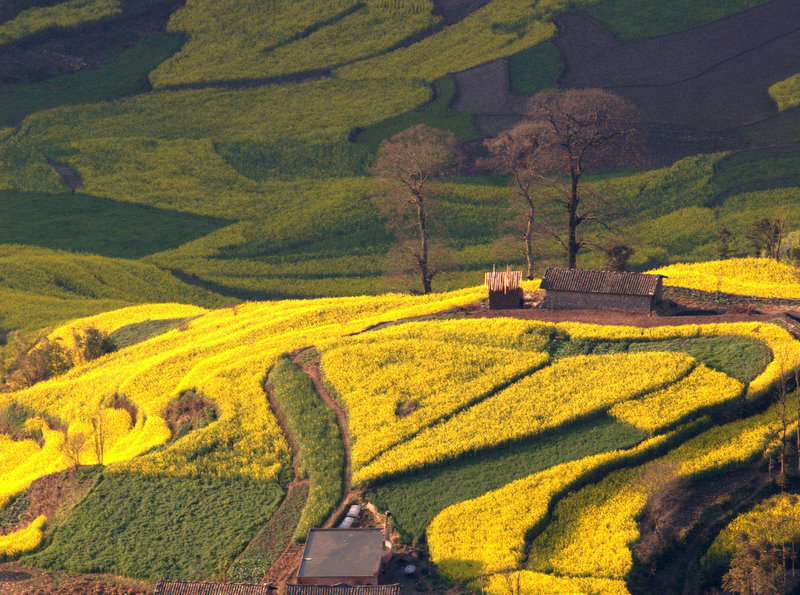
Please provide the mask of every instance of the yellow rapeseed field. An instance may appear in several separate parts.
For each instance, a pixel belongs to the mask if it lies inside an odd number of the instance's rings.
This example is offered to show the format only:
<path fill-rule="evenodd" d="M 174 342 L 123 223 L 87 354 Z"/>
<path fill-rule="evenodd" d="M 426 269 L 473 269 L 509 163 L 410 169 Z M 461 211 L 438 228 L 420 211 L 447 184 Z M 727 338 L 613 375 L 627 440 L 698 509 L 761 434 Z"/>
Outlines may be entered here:
<path fill-rule="evenodd" d="M 27 552 L 37 547 L 41 541 L 43 536 L 43 528 L 46 521 L 45 515 L 40 515 L 26 527 L 5 535 L 0 535 L 0 560 Z"/>
<path fill-rule="evenodd" d="M 800 284 L 795 267 L 767 258 L 737 258 L 733 259 L 686 264 L 676 264 L 648 271 L 652 274 L 661 274 L 666 276 L 665 285 L 690 288 L 710 292 L 719 292 L 766 298 L 800 298 Z"/>

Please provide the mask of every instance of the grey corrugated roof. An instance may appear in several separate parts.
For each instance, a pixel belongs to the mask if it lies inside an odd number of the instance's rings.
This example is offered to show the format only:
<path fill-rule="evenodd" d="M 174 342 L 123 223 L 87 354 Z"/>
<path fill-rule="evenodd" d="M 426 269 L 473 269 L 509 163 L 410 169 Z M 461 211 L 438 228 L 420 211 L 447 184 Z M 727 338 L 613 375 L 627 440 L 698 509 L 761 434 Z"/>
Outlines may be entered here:
<path fill-rule="evenodd" d="M 641 296 L 653 296 L 661 279 L 661 275 L 654 275 L 638 273 L 586 270 L 578 269 L 547 268 L 541 284 L 542 289 L 557 291 L 565 291 L 585 293 L 596 293 Z"/>
<path fill-rule="evenodd" d="M 359 577 L 378 575 L 381 559 L 385 555 L 383 530 L 375 528 L 369 529 L 340 529 L 311 529 L 308 535 L 302 560 L 298 572 L 298 578 Z"/>
<path fill-rule="evenodd" d="M 342 585 L 328 586 L 306 585 L 299 585 L 287 584 L 286 595 L 400 595 L 400 584 L 387 585 L 365 586 L 354 586 Z"/>
<path fill-rule="evenodd" d="M 157 583 L 154 595 L 273 595 L 277 592 L 276 587 L 266 584 L 222 583 L 200 582 L 163 581 Z"/>

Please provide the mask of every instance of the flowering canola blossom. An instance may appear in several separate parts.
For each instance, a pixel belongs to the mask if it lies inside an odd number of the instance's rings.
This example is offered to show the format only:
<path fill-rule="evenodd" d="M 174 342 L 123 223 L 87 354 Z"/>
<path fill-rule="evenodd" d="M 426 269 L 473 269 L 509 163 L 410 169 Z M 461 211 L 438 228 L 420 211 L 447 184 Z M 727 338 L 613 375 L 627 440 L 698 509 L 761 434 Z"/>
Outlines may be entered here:
<path fill-rule="evenodd" d="M 32 550 L 40 544 L 43 536 L 43 528 L 46 521 L 46 515 L 40 515 L 26 527 L 5 535 L 0 535 L 0 560 L 9 557 L 13 557 Z"/>
<path fill-rule="evenodd" d="M 197 316 L 188 324 L 77 367 L 62 375 L 17 392 L 0 394 L 0 409 L 15 401 L 67 424 L 69 433 L 90 434 L 90 418 L 100 410 L 105 413 L 107 438 L 104 462 L 110 471 L 131 471 L 155 475 L 245 477 L 275 482 L 281 469 L 288 468 L 290 456 L 287 443 L 268 406 L 261 382 L 279 354 L 359 331 L 377 323 L 440 311 L 475 301 L 483 293 L 479 288 L 419 297 L 395 295 L 242 304 L 238 307 L 207 311 L 193 307 L 166 305 L 138 306 L 76 321 L 54 331 L 58 337 L 70 338 L 73 330 L 92 326 L 108 331 L 145 320 Z M 17 443 L 0 434 L 0 506 L 39 477 L 71 466 L 61 447 L 65 434 L 49 427 L 44 420 L 33 418 L 27 422 L 39 426 L 45 439 L 42 447 L 29 440 Z M 220 413 L 218 420 L 181 438 L 162 450 L 139 456 L 168 440 L 171 433 L 161 414 L 168 402 L 185 389 L 196 388 L 217 405 Z M 138 408 L 135 421 L 126 411 L 107 408 L 109 396 L 119 393 Z M 82 462 L 94 462 L 90 444 L 82 451 Z"/>
<path fill-rule="evenodd" d="M 708 292 L 721 292 L 748 296 L 768 298 L 800 298 L 800 284 L 797 277 L 797 272 L 792 266 L 767 258 L 737 258 L 733 259 L 686 264 L 676 264 L 649 271 L 652 274 L 661 274 L 666 276 L 665 285 L 696 289 Z"/>
<path fill-rule="evenodd" d="M 380 456 L 371 463 L 354 472 L 354 481 L 366 483 L 391 474 L 446 460 L 462 454 L 532 436 L 605 410 L 617 403 L 657 389 L 686 375 L 694 365 L 694 359 L 684 354 L 666 353 L 625 353 L 611 355 L 566 357 L 532 374 L 450 418 L 423 430 L 414 437 Z"/>

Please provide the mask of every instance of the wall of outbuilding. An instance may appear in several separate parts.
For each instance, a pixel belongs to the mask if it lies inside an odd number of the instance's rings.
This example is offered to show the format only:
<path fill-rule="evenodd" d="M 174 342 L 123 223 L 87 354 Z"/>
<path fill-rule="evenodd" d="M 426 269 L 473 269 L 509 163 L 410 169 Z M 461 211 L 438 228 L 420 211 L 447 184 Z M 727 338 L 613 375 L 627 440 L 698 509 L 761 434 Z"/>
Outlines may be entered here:
<path fill-rule="evenodd" d="M 547 290 L 540 307 L 555 309 L 605 309 L 625 311 L 650 313 L 655 306 L 655 298 L 648 296 L 636 296 L 612 294 L 588 293 Z"/>

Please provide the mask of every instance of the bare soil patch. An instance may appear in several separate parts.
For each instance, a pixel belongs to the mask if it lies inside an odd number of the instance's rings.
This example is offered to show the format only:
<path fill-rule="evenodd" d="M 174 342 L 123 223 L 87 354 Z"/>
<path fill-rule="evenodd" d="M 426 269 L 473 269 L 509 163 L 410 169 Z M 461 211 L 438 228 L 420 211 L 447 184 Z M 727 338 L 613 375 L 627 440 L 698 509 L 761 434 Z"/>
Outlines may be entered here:
<path fill-rule="evenodd" d="M 53 162 L 48 162 L 54 171 L 60 175 L 65 185 L 69 187 L 73 194 L 83 186 L 82 181 L 77 171 L 68 166 L 57 164 Z"/>
<path fill-rule="evenodd" d="M 0 534 L 9 533 L 27 526 L 40 515 L 46 515 L 49 519 L 53 518 L 60 509 L 67 510 L 73 506 L 85 496 L 97 481 L 98 473 L 88 473 L 82 469 L 71 468 L 65 471 L 54 473 L 40 478 L 34 481 L 25 493 L 29 501 L 26 511 L 21 517 L 18 524 L 5 530 L 0 529 Z"/>
<path fill-rule="evenodd" d="M 452 75 L 456 85 L 456 98 L 452 106 L 456 111 L 472 114 L 475 125 L 483 136 L 493 136 L 511 127 L 523 118 L 527 97 L 512 93 L 510 89 L 509 65 L 506 59 L 498 59 Z"/>
<path fill-rule="evenodd" d="M 39 569 L 24 567 L 16 562 L 0 563 L 0 592 L 6 595 L 152 595 L 155 586 L 142 581 L 137 581 L 109 575 L 78 575 L 62 572 L 46 571 Z"/>
<path fill-rule="evenodd" d="M 750 308 L 743 303 L 716 302 L 714 294 L 704 294 L 698 291 L 693 294 L 671 293 L 671 288 L 667 288 L 664 296 L 673 303 L 672 314 L 666 315 L 606 310 L 576 309 L 553 310 L 537 307 L 545 292 L 541 291 L 526 293 L 523 309 L 493 310 L 488 309 L 488 300 L 453 309 L 446 314 L 455 314 L 468 318 L 486 318 L 507 317 L 548 322 L 578 322 L 620 326 L 648 327 L 757 321 L 766 322 L 780 320 L 793 328 L 800 319 L 800 304 L 789 304 L 781 300 L 756 300 Z"/>
<path fill-rule="evenodd" d="M 558 81 L 563 87 L 602 87 L 626 97 L 635 103 L 650 120 L 710 130 L 720 130 L 762 120 L 777 113 L 777 107 L 766 92 L 769 86 L 796 73 L 800 54 L 800 5 L 794 0 L 775 0 L 769 3 L 690 30 L 645 40 L 620 41 L 583 13 L 567 13 L 554 18 L 562 33 L 553 41 L 560 52 L 565 69 Z"/>
<path fill-rule="evenodd" d="M 634 546 L 634 566 L 629 584 L 632 593 L 687 593 L 698 592 L 697 563 L 719 531 L 736 516 L 746 511 L 777 487 L 770 481 L 765 464 L 759 461 L 738 469 L 696 482 L 686 484 L 674 494 L 672 500 L 656 510 L 648 504 L 639 525 L 640 539 Z M 641 552 L 650 552 L 650 559 L 642 559 Z"/>

